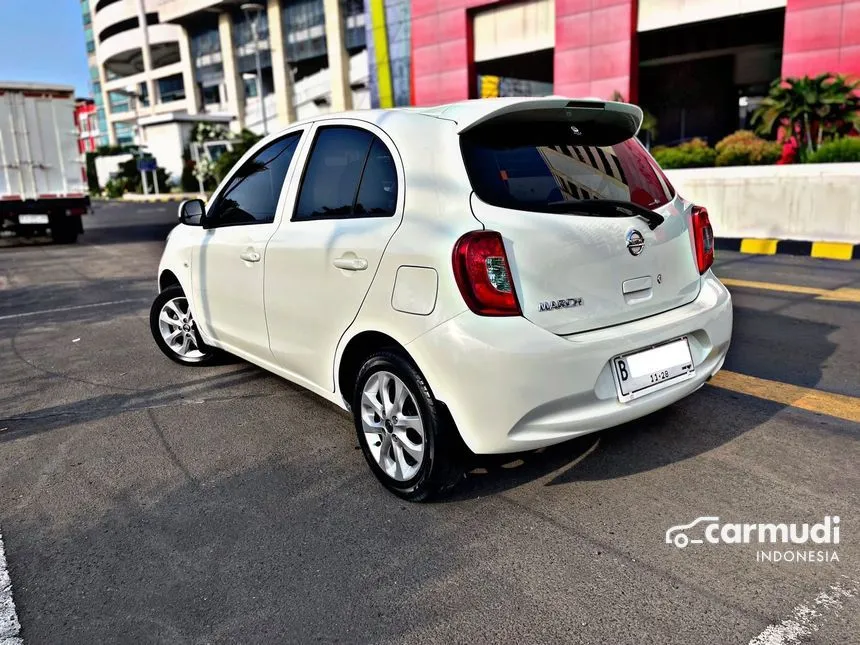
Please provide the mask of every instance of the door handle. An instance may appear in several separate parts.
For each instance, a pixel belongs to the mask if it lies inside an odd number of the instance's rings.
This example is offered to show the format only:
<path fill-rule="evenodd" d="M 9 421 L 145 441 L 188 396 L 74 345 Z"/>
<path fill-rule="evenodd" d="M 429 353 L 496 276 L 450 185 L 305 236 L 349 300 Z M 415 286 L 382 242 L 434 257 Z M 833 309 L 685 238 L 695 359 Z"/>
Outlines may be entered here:
<path fill-rule="evenodd" d="M 362 271 L 368 269 L 368 264 L 367 259 L 355 257 L 342 257 L 334 260 L 333 265 L 340 269 L 352 271 Z"/>
<path fill-rule="evenodd" d="M 249 250 L 244 252 L 240 253 L 240 258 L 244 260 L 250 262 L 259 262 L 261 258 L 260 254 L 252 250 Z"/>

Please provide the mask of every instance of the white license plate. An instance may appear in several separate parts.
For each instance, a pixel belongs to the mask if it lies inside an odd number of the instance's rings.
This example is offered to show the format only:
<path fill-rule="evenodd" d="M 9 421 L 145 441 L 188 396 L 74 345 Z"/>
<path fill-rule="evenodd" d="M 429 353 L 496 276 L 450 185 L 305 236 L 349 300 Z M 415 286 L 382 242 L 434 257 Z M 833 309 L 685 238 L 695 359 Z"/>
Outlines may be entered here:
<path fill-rule="evenodd" d="M 616 357 L 612 361 L 619 401 L 628 401 L 688 379 L 696 375 L 687 338 L 679 339 L 648 349 Z"/>
<path fill-rule="evenodd" d="M 49 218 L 47 214 L 22 214 L 18 216 L 18 220 L 19 224 L 25 225 L 42 224 L 49 224 Z"/>

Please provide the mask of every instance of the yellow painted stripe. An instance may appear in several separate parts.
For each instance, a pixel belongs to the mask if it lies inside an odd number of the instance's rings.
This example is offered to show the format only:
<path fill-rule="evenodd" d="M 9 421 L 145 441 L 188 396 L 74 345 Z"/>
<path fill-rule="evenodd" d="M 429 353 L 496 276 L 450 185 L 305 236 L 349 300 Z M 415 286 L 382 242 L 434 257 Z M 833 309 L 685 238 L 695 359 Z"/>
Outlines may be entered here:
<path fill-rule="evenodd" d="M 742 253 L 759 254 L 774 255 L 776 252 L 778 240 L 768 239 L 743 239 L 741 242 L 741 246 L 740 250 Z"/>
<path fill-rule="evenodd" d="M 841 288 L 818 297 L 817 299 L 822 300 L 836 301 L 860 303 L 860 289 L 845 288 Z"/>
<path fill-rule="evenodd" d="M 384 0 L 370 0 L 371 23 L 373 35 L 374 51 L 376 60 L 377 80 L 380 107 L 389 108 L 394 106 L 394 100 L 388 46 Z"/>
<path fill-rule="evenodd" d="M 481 91 L 480 98 L 490 98 L 499 96 L 499 91 L 500 79 L 498 76 L 486 75 L 481 77 Z"/>
<path fill-rule="evenodd" d="M 833 290 L 793 285 L 724 278 L 719 278 L 726 287 L 734 287 L 755 289 L 815 296 L 815 299 L 831 301 L 860 303 L 860 289 L 842 288 Z"/>
<path fill-rule="evenodd" d="M 847 243 L 823 242 L 813 242 L 811 254 L 811 257 L 841 260 L 852 260 L 854 245 Z"/>
<path fill-rule="evenodd" d="M 812 389 L 727 371 L 720 371 L 709 383 L 713 386 L 824 415 L 860 423 L 860 398 Z"/>

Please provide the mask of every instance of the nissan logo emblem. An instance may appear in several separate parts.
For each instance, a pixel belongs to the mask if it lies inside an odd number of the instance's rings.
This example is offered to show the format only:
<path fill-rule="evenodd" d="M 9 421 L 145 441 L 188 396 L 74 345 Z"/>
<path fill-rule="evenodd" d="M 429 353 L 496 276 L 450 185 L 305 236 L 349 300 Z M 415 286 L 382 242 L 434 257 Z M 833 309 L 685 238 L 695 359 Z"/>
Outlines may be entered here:
<path fill-rule="evenodd" d="M 627 248 L 631 255 L 638 256 L 644 251 L 645 241 L 643 235 L 636 229 L 631 229 L 626 236 L 626 242 Z"/>

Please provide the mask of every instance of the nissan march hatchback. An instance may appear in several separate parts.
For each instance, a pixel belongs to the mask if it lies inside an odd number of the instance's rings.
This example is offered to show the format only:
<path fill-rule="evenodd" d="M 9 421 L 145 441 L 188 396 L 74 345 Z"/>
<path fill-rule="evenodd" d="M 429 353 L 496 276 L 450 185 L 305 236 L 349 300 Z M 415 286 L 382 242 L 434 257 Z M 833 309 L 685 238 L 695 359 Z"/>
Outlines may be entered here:
<path fill-rule="evenodd" d="M 691 394 L 721 368 L 731 339 L 731 296 L 711 271 L 714 238 L 706 209 L 682 199 L 635 136 L 642 121 L 642 110 L 630 104 L 551 97 L 469 101 L 439 107 L 364 111 L 315 117 L 262 140 L 239 161 L 205 205 L 197 199 L 180 205 L 180 224 L 171 232 L 159 267 L 158 292 L 149 317 L 155 342 L 169 358 L 186 365 L 210 365 L 221 350 L 243 358 L 300 385 L 351 412 L 361 448 L 372 472 L 389 490 L 406 499 L 421 500 L 452 487 L 461 475 L 462 453 L 505 453 L 540 448 L 642 417 Z"/>

